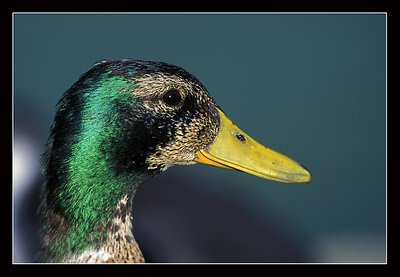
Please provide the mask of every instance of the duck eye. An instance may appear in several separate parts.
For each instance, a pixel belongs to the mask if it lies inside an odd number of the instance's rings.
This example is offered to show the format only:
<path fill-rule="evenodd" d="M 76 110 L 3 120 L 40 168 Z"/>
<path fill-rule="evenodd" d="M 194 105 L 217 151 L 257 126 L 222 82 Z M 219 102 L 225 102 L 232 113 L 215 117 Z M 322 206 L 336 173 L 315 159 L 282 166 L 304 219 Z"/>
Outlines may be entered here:
<path fill-rule="evenodd" d="M 180 94 L 177 90 L 173 89 L 166 91 L 163 96 L 163 102 L 170 106 L 174 106 L 179 105 L 182 99 Z"/>

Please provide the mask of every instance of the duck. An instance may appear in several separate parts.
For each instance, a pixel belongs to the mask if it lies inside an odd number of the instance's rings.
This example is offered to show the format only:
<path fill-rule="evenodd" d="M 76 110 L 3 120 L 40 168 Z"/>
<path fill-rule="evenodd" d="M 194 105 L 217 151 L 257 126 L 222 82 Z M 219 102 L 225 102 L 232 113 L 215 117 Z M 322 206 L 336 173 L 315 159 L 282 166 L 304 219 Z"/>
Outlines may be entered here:
<path fill-rule="evenodd" d="M 190 165 L 199 163 L 231 170 L 238 170 L 261 178 L 284 183 L 309 183 L 312 177 L 307 169 L 292 159 L 259 143 L 244 132 L 228 118 L 223 110 L 214 100 L 206 88 L 195 76 L 178 66 L 163 62 L 127 59 L 123 60 L 105 60 L 96 63 L 66 91 L 58 102 L 45 151 L 41 158 L 43 175 L 47 178 L 41 188 L 39 213 L 41 218 L 40 245 L 37 256 L 39 261 L 47 263 L 146 263 L 133 232 L 132 204 L 136 192 L 143 183 L 175 165 Z"/>

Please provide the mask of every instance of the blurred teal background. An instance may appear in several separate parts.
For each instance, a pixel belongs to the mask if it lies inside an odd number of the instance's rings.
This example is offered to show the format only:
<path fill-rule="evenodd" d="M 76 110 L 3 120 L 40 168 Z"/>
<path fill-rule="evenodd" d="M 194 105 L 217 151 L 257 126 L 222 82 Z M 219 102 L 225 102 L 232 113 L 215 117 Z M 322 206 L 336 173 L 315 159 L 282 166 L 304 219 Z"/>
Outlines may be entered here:
<path fill-rule="evenodd" d="M 104 59 L 124 59 L 159 60 L 178 65 L 195 75 L 207 88 L 229 117 L 241 128 L 258 141 L 291 157 L 307 167 L 314 178 L 310 184 L 280 184 L 245 174 L 201 165 L 174 167 L 138 191 L 137 220 L 148 229 L 140 230 L 137 222 L 139 244 L 151 254 L 152 243 L 165 247 L 165 254 L 155 253 L 150 260 L 154 262 L 244 261 L 275 262 L 274 253 L 287 249 L 291 255 L 281 254 L 279 262 L 386 262 L 386 138 L 385 134 L 386 68 L 386 19 L 384 14 L 247 14 L 183 14 L 45 15 L 15 14 L 14 19 L 14 112 L 15 118 L 14 185 L 15 215 L 14 262 L 31 262 L 36 244 L 36 218 L 26 215 L 23 204 L 30 203 L 29 210 L 34 215 L 37 187 L 42 181 L 37 156 L 43 152 L 58 99 L 77 79 L 97 61 Z M 193 212 L 194 216 L 187 216 L 188 223 L 157 220 L 157 212 L 177 204 L 174 210 L 190 213 L 194 208 L 182 204 L 185 189 L 199 197 L 194 203 L 204 212 L 204 223 L 190 231 L 192 237 L 181 243 L 193 248 L 178 248 L 179 238 L 172 238 L 180 229 L 189 228 L 190 221 L 197 222 L 202 214 Z M 199 239 L 206 232 L 215 242 L 238 229 L 244 228 L 229 242 L 219 248 L 204 250 L 204 244 L 191 246 L 191 241 Z M 246 225 L 232 214 L 230 221 L 224 224 L 229 211 L 210 221 L 207 215 L 220 214 L 225 205 L 225 200 L 254 220 Z M 283 242 L 289 237 L 293 244 L 262 247 L 263 240 L 273 241 L 264 230 L 273 225 Z M 182 196 L 166 202 L 156 192 Z M 240 254 L 235 254 L 231 248 L 238 244 L 245 245 Z M 214 199 L 217 204 L 211 208 L 206 199 Z M 213 228 L 216 219 L 220 225 L 217 233 Z M 247 242 L 251 237 L 258 239 L 256 243 Z M 295 246 L 302 250 L 293 254 Z M 154 226 L 149 224 L 150 218 L 154 219 Z M 255 222 L 265 223 L 261 228 Z"/>

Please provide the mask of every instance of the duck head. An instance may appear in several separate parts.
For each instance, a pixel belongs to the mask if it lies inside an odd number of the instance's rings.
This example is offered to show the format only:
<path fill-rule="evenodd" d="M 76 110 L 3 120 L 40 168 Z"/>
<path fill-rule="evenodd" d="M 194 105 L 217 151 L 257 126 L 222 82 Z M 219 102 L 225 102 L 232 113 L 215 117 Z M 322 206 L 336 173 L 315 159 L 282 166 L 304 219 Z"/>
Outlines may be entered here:
<path fill-rule="evenodd" d="M 201 163 L 224 168 L 239 170 L 263 178 L 280 182 L 295 183 L 310 182 L 310 173 L 293 160 L 259 143 L 237 127 L 225 114 L 222 109 L 212 98 L 207 90 L 196 77 L 179 67 L 167 63 L 131 60 L 123 61 L 106 61 L 98 63 L 75 84 L 72 90 L 80 92 L 81 99 L 75 100 L 67 95 L 60 105 L 73 110 L 80 109 L 79 113 L 68 117 L 85 121 L 75 125 L 92 125 L 88 130 L 102 133 L 103 140 L 100 147 L 109 163 L 117 174 L 129 174 L 129 172 L 138 171 L 158 173 L 174 165 L 186 165 Z M 80 104 L 73 107 L 74 101 Z"/>

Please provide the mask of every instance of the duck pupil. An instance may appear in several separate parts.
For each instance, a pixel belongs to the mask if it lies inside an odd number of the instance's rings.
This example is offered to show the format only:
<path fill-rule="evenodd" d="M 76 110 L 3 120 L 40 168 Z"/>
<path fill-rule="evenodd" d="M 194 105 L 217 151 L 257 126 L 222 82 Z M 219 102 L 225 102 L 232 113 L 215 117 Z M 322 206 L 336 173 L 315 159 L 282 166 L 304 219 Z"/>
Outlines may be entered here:
<path fill-rule="evenodd" d="M 168 91 L 164 93 L 163 97 L 163 101 L 168 105 L 170 106 L 174 106 L 178 105 L 181 101 L 181 97 L 180 93 L 176 90 L 172 89 L 173 90 L 168 90 Z"/>

